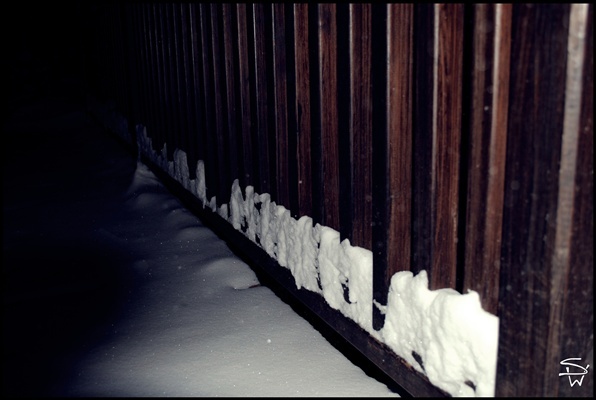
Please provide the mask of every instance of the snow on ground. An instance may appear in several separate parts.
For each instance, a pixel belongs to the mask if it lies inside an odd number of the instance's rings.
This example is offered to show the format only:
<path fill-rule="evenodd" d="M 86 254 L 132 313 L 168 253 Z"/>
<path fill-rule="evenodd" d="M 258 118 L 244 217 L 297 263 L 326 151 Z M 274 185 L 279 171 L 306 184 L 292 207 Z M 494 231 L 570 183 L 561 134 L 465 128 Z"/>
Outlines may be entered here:
<path fill-rule="evenodd" d="M 104 135 L 73 106 L 54 100 L 18 109 L 15 118 L 4 126 L 12 141 L 3 161 L 3 389 L 5 395 L 112 396 L 399 396 L 384 384 L 365 374 L 269 289 L 260 285 L 253 271 L 229 250 L 228 246 L 177 201 L 144 165 L 138 164 L 120 145 Z"/>
<path fill-rule="evenodd" d="M 252 186 L 246 187 L 243 195 L 237 179 L 232 183 L 230 200 L 218 206 L 214 195 L 210 200 L 205 185 L 205 165 L 200 159 L 196 167 L 196 179 L 190 179 L 186 154 L 181 149 L 174 149 L 174 160 L 167 159 L 167 142 L 160 151 L 155 149 L 145 126 L 137 125 L 138 150 L 198 198 L 205 208 L 209 208 L 266 251 L 280 266 L 288 268 L 293 274 L 297 289 L 302 287 L 323 296 L 329 306 L 356 322 L 375 339 L 384 343 L 437 386 L 453 396 L 494 396 L 497 357 L 499 318 L 483 310 L 478 293 L 473 291 L 463 294 L 449 288 L 429 291 L 426 270 L 415 276 L 410 271 L 400 271 L 392 277 L 388 295 L 388 304 L 382 305 L 372 301 L 372 251 L 351 245 L 348 239 L 340 240 L 339 231 L 314 223 L 309 216 L 302 216 L 296 221 L 285 207 L 276 204 L 268 193 L 257 194 Z M 378 332 L 372 328 L 372 311 L 373 305 L 386 315 L 384 327 Z M 115 132 L 127 133 L 125 118 L 116 116 L 110 119 Z"/>

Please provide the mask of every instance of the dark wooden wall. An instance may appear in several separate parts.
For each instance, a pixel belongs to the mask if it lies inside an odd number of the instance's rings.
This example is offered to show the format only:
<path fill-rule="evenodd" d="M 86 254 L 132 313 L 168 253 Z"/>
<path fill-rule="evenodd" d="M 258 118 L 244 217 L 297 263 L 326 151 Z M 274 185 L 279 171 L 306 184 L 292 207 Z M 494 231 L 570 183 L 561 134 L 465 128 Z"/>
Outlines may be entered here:
<path fill-rule="evenodd" d="M 431 289 L 451 287 L 463 293 L 470 289 L 479 292 L 484 308 L 500 318 L 497 396 L 591 395 L 593 388 L 591 370 L 581 386 L 570 387 L 559 361 L 572 357 L 581 358 L 583 364 L 593 364 L 593 6 L 574 4 L 299 4 L 133 3 L 89 6 L 87 75 L 93 92 L 102 99 L 115 101 L 116 109 L 132 121 L 146 126 L 157 150 L 166 142 L 169 158 L 177 147 L 187 152 L 192 179 L 197 160 L 204 160 L 209 197 L 215 195 L 219 204 L 229 202 L 232 180 L 239 178 L 241 188 L 250 185 L 290 210 L 294 217 L 305 215 L 340 232 L 341 237 L 372 251 L 374 300 L 386 305 L 389 280 L 399 270 L 428 271 Z M 383 315 L 374 315 L 375 329 L 383 327 Z"/>

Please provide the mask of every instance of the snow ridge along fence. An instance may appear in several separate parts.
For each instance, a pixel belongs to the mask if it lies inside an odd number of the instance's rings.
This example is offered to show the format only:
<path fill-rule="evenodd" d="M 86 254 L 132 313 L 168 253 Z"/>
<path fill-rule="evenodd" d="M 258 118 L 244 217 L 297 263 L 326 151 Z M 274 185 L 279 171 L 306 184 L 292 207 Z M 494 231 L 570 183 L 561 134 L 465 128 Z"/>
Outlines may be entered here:
<path fill-rule="evenodd" d="M 233 242 L 412 395 L 588 396 L 592 393 L 593 335 L 593 5 L 576 4 L 537 5 L 445 4 L 197 4 L 137 3 L 81 6 L 81 14 L 90 29 L 82 32 L 89 91 L 102 104 L 93 110 L 108 127 L 138 149 L 139 154 L 229 240 Z"/>

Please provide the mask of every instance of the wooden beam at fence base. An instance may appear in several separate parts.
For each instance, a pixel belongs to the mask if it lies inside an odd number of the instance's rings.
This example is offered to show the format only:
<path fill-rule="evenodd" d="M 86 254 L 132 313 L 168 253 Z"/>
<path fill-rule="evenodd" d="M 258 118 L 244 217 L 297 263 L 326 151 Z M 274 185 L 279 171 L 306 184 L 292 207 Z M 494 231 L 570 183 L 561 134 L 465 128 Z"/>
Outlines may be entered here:
<path fill-rule="evenodd" d="M 426 377 L 415 370 L 383 344 L 375 340 L 356 323 L 330 307 L 321 295 L 304 289 L 297 289 L 293 276 L 287 268 L 282 267 L 261 248 L 254 243 L 241 232 L 234 229 L 232 225 L 217 214 L 204 208 L 200 200 L 145 156 L 141 154 L 141 161 L 146 164 L 173 194 L 180 199 L 183 205 L 192 212 L 230 246 L 235 253 L 244 259 L 260 278 L 267 282 L 270 288 L 296 308 L 295 302 L 306 307 L 307 314 L 302 316 L 311 320 L 315 318 L 318 325 L 326 325 L 341 336 L 350 346 L 372 362 L 398 386 L 399 393 L 405 397 L 409 395 L 420 397 L 450 397 L 447 393 L 431 384 Z"/>
<path fill-rule="evenodd" d="M 467 210 L 467 217 L 465 239 L 465 255 L 463 293 L 473 290 L 479 293 L 483 308 L 493 314 L 497 313 L 498 301 L 503 201 L 509 96 L 509 82 L 511 27 L 511 5 L 499 5 L 483 4 L 474 6 L 473 55 L 473 66 L 469 76 L 472 80 L 470 109 L 469 129 L 469 144 Z"/>

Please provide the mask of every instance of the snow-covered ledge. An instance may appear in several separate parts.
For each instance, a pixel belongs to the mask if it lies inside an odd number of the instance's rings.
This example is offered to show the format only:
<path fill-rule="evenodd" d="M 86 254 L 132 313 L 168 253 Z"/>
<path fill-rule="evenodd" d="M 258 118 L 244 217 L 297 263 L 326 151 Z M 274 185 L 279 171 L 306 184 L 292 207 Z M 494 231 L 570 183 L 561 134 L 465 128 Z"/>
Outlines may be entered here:
<path fill-rule="evenodd" d="M 296 286 L 321 294 L 329 305 L 357 323 L 374 338 L 385 344 L 420 372 L 426 375 L 431 383 L 454 396 L 494 396 L 497 358 L 499 319 L 482 309 L 478 293 L 471 291 L 463 295 L 452 289 L 429 290 L 426 270 L 415 276 L 409 271 L 398 272 L 392 277 L 386 306 L 374 304 L 385 316 L 385 326 L 379 331 L 372 329 L 372 251 L 352 245 L 347 239 L 340 242 L 338 231 L 319 224 L 314 226 L 310 217 L 304 216 L 296 220 L 286 208 L 271 201 L 269 193 L 255 194 L 253 186 L 247 186 L 243 193 L 236 179 L 232 184 L 230 201 L 218 207 L 215 196 L 208 200 L 203 160 L 198 161 L 196 168 L 196 179 L 190 180 L 187 158 L 184 151 L 175 149 L 173 162 L 167 160 L 166 144 L 159 152 L 154 149 L 145 127 L 140 125 L 136 127 L 139 151 L 159 166 L 200 200 L 205 207 L 217 213 L 264 250 L 282 266 L 289 269 L 294 277 Z M 344 297 L 345 287 L 349 294 L 349 302 Z"/>

